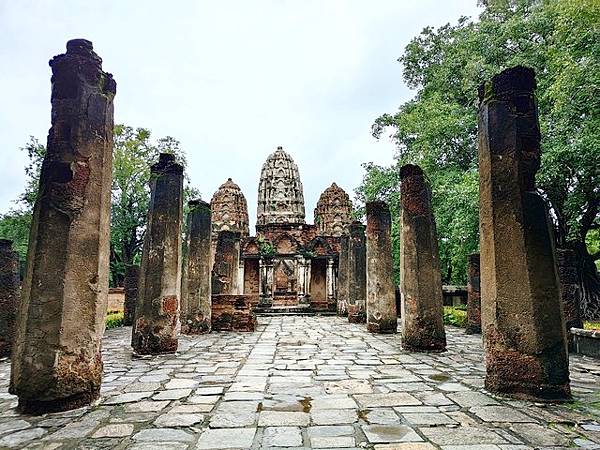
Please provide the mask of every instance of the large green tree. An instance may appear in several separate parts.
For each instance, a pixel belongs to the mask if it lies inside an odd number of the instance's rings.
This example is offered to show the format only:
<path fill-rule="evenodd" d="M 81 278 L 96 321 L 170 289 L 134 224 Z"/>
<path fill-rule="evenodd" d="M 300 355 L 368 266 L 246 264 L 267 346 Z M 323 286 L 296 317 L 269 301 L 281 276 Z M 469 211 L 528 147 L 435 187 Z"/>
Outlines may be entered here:
<path fill-rule="evenodd" d="M 364 181 L 357 191 L 358 199 L 364 201 L 377 196 L 397 203 L 397 189 L 378 190 L 377 185 L 388 186 L 394 183 L 398 166 L 410 162 L 422 165 L 432 184 L 434 209 L 438 226 L 444 282 L 464 282 L 466 254 L 478 249 L 478 187 L 476 135 L 477 131 L 477 86 L 505 68 L 521 64 L 535 69 L 538 83 L 537 93 L 542 134 L 542 167 L 537 176 L 539 191 L 547 200 L 556 228 L 557 245 L 574 249 L 579 257 L 584 312 L 589 318 L 600 314 L 600 280 L 594 262 L 600 255 L 589 251 L 590 232 L 599 228 L 600 178 L 600 2 L 596 0 L 488 0 L 479 2 L 484 10 L 476 21 L 463 17 L 455 24 L 448 24 L 436 29 L 427 27 L 408 44 L 400 58 L 405 82 L 416 91 L 415 97 L 401 106 L 397 112 L 380 116 L 373 125 L 373 134 L 379 138 L 391 129 L 391 137 L 397 146 L 397 164 L 391 169 L 367 165 Z"/>
<path fill-rule="evenodd" d="M 149 185 L 151 164 L 158 160 L 158 155 L 163 152 L 175 154 L 179 162 L 186 166 L 185 154 L 177 140 L 169 136 L 153 141 L 150 130 L 143 128 L 134 128 L 123 125 L 116 125 L 114 130 L 113 179 L 111 199 L 111 239 L 110 243 L 111 285 L 120 285 L 123 279 L 125 267 L 139 260 L 144 237 L 147 212 L 150 195 Z M 19 208 L 0 217 L 0 236 L 14 240 L 23 261 L 26 256 L 29 230 L 31 222 L 31 214 L 36 197 L 41 166 L 46 150 L 35 138 L 31 137 L 29 142 L 21 149 L 28 154 L 29 163 L 26 169 L 27 180 L 25 191 L 19 198 Z M 186 182 L 184 193 L 185 199 L 199 197 L 199 193 Z"/>

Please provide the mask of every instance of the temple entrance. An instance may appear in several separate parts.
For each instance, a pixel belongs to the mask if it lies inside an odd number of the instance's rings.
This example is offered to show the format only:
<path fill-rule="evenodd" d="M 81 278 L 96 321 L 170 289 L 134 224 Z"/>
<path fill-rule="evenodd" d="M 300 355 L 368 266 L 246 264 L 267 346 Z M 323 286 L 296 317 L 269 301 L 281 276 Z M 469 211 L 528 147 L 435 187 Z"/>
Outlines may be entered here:
<path fill-rule="evenodd" d="M 244 288 L 243 293 L 249 295 L 259 295 L 259 260 L 256 258 L 246 258 L 244 264 Z"/>
<path fill-rule="evenodd" d="M 317 258 L 312 260 L 311 271 L 310 293 L 311 297 L 311 306 L 316 309 L 327 309 L 327 287 L 326 278 L 327 260 L 324 258 Z"/>
<path fill-rule="evenodd" d="M 292 259 L 280 259 L 275 261 L 274 266 L 274 283 L 273 306 L 296 306 L 298 303 L 296 269 L 296 262 Z"/>

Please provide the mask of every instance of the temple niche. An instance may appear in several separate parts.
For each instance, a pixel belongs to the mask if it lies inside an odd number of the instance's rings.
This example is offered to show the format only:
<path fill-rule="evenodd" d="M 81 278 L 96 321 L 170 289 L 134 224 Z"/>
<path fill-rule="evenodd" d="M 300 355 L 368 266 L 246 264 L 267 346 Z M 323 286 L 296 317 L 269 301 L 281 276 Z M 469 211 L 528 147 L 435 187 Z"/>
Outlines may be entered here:
<path fill-rule="evenodd" d="M 352 205 L 348 194 L 334 183 L 322 193 L 315 212 L 316 224 L 307 224 L 305 220 L 305 209 L 303 189 L 298 168 L 290 155 L 279 146 L 276 151 L 269 155 L 262 168 L 258 191 L 256 236 L 249 236 L 247 229 L 247 210 L 244 196 L 237 186 L 230 180 L 219 189 L 213 198 L 213 232 L 220 231 L 222 226 L 237 226 L 241 223 L 245 224 L 246 234 L 242 230 L 239 294 L 251 295 L 259 308 L 311 309 L 335 311 L 337 302 L 337 277 L 341 236 L 347 235 L 351 217 Z M 229 182 L 235 186 L 235 195 L 224 195 L 224 190 L 231 192 L 231 186 L 225 189 Z M 240 203 L 243 198 L 244 209 L 233 204 Z M 239 220 L 238 215 L 246 219 Z M 225 211 L 228 215 L 223 219 Z"/>

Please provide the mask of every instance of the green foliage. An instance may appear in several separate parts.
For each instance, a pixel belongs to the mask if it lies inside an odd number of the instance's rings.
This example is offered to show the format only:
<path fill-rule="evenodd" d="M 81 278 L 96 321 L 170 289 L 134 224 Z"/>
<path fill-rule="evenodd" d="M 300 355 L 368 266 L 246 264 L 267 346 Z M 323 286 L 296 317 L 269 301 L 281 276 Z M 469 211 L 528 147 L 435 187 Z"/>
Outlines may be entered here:
<path fill-rule="evenodd" d="M 537 93 L 542 134 L 542 167 L 537 176 L 539 189 L 551 206 L 559 245 L 585 241 L 590 231 L 599 228 L 600 186 L 600 19 L 600 2 L 596 0 L 487 0 L 480 3 L 485 8 L 478 20 L 461 19 L 455 24 L 447 24 L 437 29 L 427 27 L 408 44 L 399 60 L 403 67 L 404 81 L 417 92 L 415 97 L 401 106 L 396 113 L 382 115 L 373 124 L 373 135 L 378 138 L 388 132 L 397 146 L 396 164 L 389 169 L 365 164 L 366 174 L 356 196 L 359 201 L 377 197 L 388 201 L 397 222 L 397 168 L 406 163 L 420 164 L 432 184 L 434 212 L 438 226 L 442 275 L 445 282 L 465 283 L 466 254 L 478 250 L 477 87 L 505 68 L 521 64 L 536 69 L 538 86 Z"/>
<path fill-rule="evenodd" d="M 400 207 L 399 173 L 394 166 L 390 167 L 384 167 L 376 165 L 372 163 L 367 163 L 363 165 L 365 172 L 361 185 L 355 190 L 357 203 L 356 214 L 359 217 L 364 217 L 365 213 L 365 209 L 364 205 L 368 202 L 377 200 L 386 201 L 390 209 L 392 220 L 391 239 L 394 268 L 394 281 L 396 286 L 399 282 L 399 265 L 400 243 L 399 215 Z"/>
<path fill-rule="evenodd" d="M 29 235 L 31 220 L 31 214 L 29 211 L 21 210 L 15 210 L 0 216 L 0 238 L 5 239 L 9 239 L 13 241 L 13 249 L 18 252 L 21 261 L 25 261 L 27 253 Z"/>
<path fill-rule="evenodd" d="M 257 239 L 259 250 L 259 254 L 264 257 L 270 257 L 274 255 L 275 253 L 275 249 L 272 243 L 266 240 L 262 237 L 258 237 Z"/>
<path fill-rule="evenodd" d="M 123 326 L 124 315 L 124 311 L 110 311 L 107 313 L 106 322 L 105 320 L 106 325 L 106 329 L 121 327 Z"/>
<path fill-rule="evenodd" d="M 158 159 L 160 153 L 175 153 L 178 162 L 186 166 L 185 154 L 177 140 L 171 137 L 160 138 L 154 143 L 150 130 L 143 128 L 134 128 L 123 125 L 116 125 L 114 131 L 113 172 L 112 202 L 111 213 L 111 285 L 120 285 L 124 277 L 126 266 L 135 263 L 139 263 L 144 238 L 148 207 L 150 196 L 150 165 Z M 198 192 L 186 185 L 184 192 L 184 204 L 187 208 L 187 200 L 192 196 L 198 197 Z"/>
<path fill-rule="evenodd" d="M 586 239 L 586 245 L 590 253 L 594 255 L 600 255 L 600 229 L 593 229 L 588 232 Z M 595 264 L 598 270 L 600 270 L 600 259 L 597 258 L 595 261 Z"/>
<path fill-rule="evenodd" d="M 600 321 L 593 322 L 589 321 L 585 321 L 587 322 L 584 322 L 584 329 L 589 330 L 600 330 Z"/>
<path fill-rule="evenodd" d="M 29 160 L 29 164 L 25 167 L 25 171 L 27 178 L 25 192 L 19 197 L 19 202 L 23 204 L 28 211 L 32 212 L 37 195 L 39 180 L 43 159 L 46 153 L 46 147 L 42 144 L 34 137 L 30 136 L 29 142 L 19 150 L 27 152 Z"/>
<path fill-rule="evenodd" d="M 19 197 L 16 202 L 20 206 L 4 214 L 0 215 L 0 238 L 13 240 L 13 247 L 19 254 L 20 259 L 23 263 L 26 259 L 33 208 L 37 194 L 38 185 L 42 162 L 46 152 L 46 148 L 35 137 L 30 136 L 29 142 L 19 150 L 26 152 L 30 161 L 25 168 L 27 178 L 25 190 Z"/>
<path fill-rule="evenodd" d="M 111 230 L 110 281 L 111 285 L 118 285 L 122 282 L 127 264 L 139 263 L 144 236 L 150 192 L 150 165 L 157 160 L 160 153 L 172 153 L 176 155 L 178 162 L 186 166 L 185 154 L 177 140 L 171 137 L 160 138 L 154 142 L 151 138 L 151 132 L 144 128 L 134 128 L 123 125 L 116 125 L 114 131 L 114 143 L 111 206 Z M 25 192 L 18 199 L 24 208 L 12 211 L 0 217 L 0 237 L 15 240 L 15 246 L 23 260 L 26 256 L 32 209 L 37 195 L 41 166 L 47 149 L 32 136 L 29 141 L 21 150 L 26 151 L 29 157 L 29 163 L 26 169 L 27 180 Z M 187 179 L 184 188 L 184 197 L 185 213 L 187 213 L 187 199 L 200 198 L 199 191 L 189 186 Z"/>
<path fill-rule="evenodd" d="M 467 324 L 467 313 L 465 309 L 458 307 L 444 306 L 444 311 L 443 320 L 445 325 L 451 325 L 463 328 L 466 328 Z"/>

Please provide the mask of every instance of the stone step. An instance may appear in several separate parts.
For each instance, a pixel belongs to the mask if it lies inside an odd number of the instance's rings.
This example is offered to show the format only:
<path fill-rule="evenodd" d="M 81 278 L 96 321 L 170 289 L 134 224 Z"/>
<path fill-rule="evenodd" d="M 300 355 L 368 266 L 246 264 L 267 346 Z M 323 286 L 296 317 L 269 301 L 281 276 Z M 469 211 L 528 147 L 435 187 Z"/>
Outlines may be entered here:
<path fill-rule="evenodd" d="M 254 311 L 257 315 L 266 316 L 296 315 L 305 316 L 311 316 L 320 315 L 327 316 L 336 315 L 335 311 L 322 310 L 318 310 L 307 306 L 274 306 L 272 307 L 255 307 Z"/>

